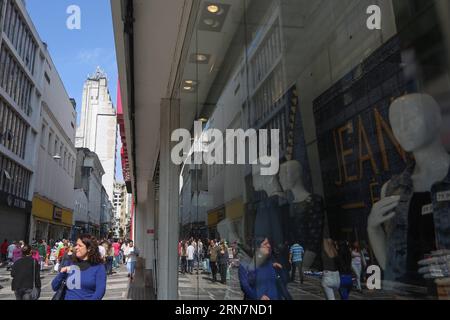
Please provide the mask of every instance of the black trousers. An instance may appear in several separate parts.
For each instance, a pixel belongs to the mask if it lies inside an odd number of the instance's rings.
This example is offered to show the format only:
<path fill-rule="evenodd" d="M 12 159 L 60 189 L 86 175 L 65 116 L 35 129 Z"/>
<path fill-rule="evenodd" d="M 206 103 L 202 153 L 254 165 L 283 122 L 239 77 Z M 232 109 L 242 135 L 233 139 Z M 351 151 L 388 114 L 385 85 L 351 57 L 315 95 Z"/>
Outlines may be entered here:
<path fill-rule="evenodd" d="M 221 279 L 221 283 L 225 284 L 226 283 L 227 269 L 227 264 L 221 264 L 220 263 L 219 268 Z"/>
<path fill-rule="evenodd" d="M 32 300 L 31 293 L 32 293 L 32 289 L 19 289 L 15 291 L 16 300 Z"/>
<path fill-rule="evenodd" d="M 182 273 L 186 273 L 187 271 L 187 260 L 185 256 L 181 257 L 181 271 Z"/>
<path fill-rule="evenodd" d="M 213 279 L 213 281 L 217 281 L 217 273 L 218 269 L 217 267 L 217 263 L 215 262 L 210 261 L 210 265 Z"/>

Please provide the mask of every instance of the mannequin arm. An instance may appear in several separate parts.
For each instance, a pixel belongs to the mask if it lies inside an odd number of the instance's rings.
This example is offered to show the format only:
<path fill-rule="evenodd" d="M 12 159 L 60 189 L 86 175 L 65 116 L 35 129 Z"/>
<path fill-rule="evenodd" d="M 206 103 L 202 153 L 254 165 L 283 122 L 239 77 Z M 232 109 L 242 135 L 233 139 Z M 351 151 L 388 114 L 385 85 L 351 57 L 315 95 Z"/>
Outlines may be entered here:
<path fill-rule="evenodd" d="M 373 205 L 368 221 L 368 232 L 369 240 L 375 255 L 382 269 L 385 270 L 386 266 L 387 254 L 386 250 L 387 244 L 387 237 L 383 228 L 383 224 L 393 218 L 396 214 L 394 210 L 398 205 L 400 200 L 399 196 L 386 197 L 387 184 L 385 184 L 382 189 L 381 193 L 382 199 Z"/>
<path fill-rule="evenodd" d="M 381 227 L 375 228 L 370 228 L 369 226 L 368 230 L 368 234 L 369 240 L 376 258 L 379 263 L 380 267 L 384 270 L 385 270 L 386 264 L 386 235 L 384 231 Z"/>

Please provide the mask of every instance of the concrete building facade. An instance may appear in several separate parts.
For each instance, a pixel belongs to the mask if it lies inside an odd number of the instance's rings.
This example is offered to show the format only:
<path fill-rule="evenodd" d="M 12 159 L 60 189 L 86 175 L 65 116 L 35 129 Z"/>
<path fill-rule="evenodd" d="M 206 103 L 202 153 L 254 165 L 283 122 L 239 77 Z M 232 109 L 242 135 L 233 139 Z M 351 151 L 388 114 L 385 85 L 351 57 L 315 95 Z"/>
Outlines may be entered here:
<path fill-rule="evenodd" d="M 86 81 L 83 90 L 80 124 L 76 132 L 76 142 L 75 144 L 77 148 L 87 148 L 97 154 L 105 171 L 102 182 L 111 201 L 113 198 L 116 164 L 117 138 L 117 121 L 116 112 L 114 108 L 108 88 L 108 80 L 104 72 L 99 67 L 94 75 L 90 76 Z"/>
<path fill-rule="evenodd" d="M 40 38 L 27 12 L 23 1 L 7 0 L 0 2 L 0 161 L 0 234 L 9 239 L 30 241 L 35 237 L 55 237 L 68 233 L 72 224 L 73 195 L 74 141 L 75 109 L 66 92 L 44 43 Z M 54 138 L 58 139 L 55 152 Z"/>
<path fill-rule="evenodd" d="M 100 235 L 102 219 L 105 215 L 105 208 L 101 205 L 106 205 L 104 202 L 104 195 L 102 198 L 102 176 L 104 175 L 104 171 L 98 156 L 93 152 L 85 148 L 77 148 L 77 156 L 75 174 L 75 183 L 74 187 L 76 196 L 78 203 L 82 206 L 82 210 L 77 211 L 74 216 L 75 226 L 78 226 L 77 230 L 81 232 L 86 232 L 99 237 Z M 80 193 L 83 192 L 86 198 L 85 202 L 84 196 Z"/>

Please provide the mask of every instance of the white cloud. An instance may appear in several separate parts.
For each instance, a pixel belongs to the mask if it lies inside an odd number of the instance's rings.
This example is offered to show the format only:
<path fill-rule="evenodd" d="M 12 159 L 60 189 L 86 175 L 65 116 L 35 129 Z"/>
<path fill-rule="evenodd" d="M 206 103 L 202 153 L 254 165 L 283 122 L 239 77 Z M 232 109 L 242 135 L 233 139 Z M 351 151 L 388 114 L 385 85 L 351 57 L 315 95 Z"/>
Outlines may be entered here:
<path fill-rule="evenodd" d="M 84 49 L 79 52 L 77 56 L 77 60 L 81 63 L 86 64 L 98 64 L 101 60 L 105 60 L 105 50 L 102 48 L 96 48 L 92 49 Z"/>

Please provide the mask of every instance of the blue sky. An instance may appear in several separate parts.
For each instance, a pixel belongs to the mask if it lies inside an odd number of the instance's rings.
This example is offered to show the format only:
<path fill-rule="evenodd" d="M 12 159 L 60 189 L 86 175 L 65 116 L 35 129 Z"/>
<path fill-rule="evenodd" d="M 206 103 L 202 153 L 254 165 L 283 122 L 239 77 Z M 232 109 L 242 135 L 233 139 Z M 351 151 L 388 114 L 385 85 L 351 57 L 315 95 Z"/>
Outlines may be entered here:
<path fill-rule="evenodd" d="M 26 0 L 27 9 L 42 40 L 47 43 L 53 60 L 65 85 L 68 94 L 77 101 L 77 111 L 79 116 L 81 105 L 83 85 L 88 74 L 93 74 L 98 65 L 108 74 L 110 91 L 115 107 L 117 98 L 117 84 L 118 74 L 117 70 L 113 29 L 110 5 L 110 0 Z M 69 30 L 66 25 L 69 15 L 66 8 L 74 4 L 81 9 L 81 30 Z M 118 147 L 117 170 L 116 174 L 119 181 L 123 180 L 120 161 L 120 140 Z"/>

